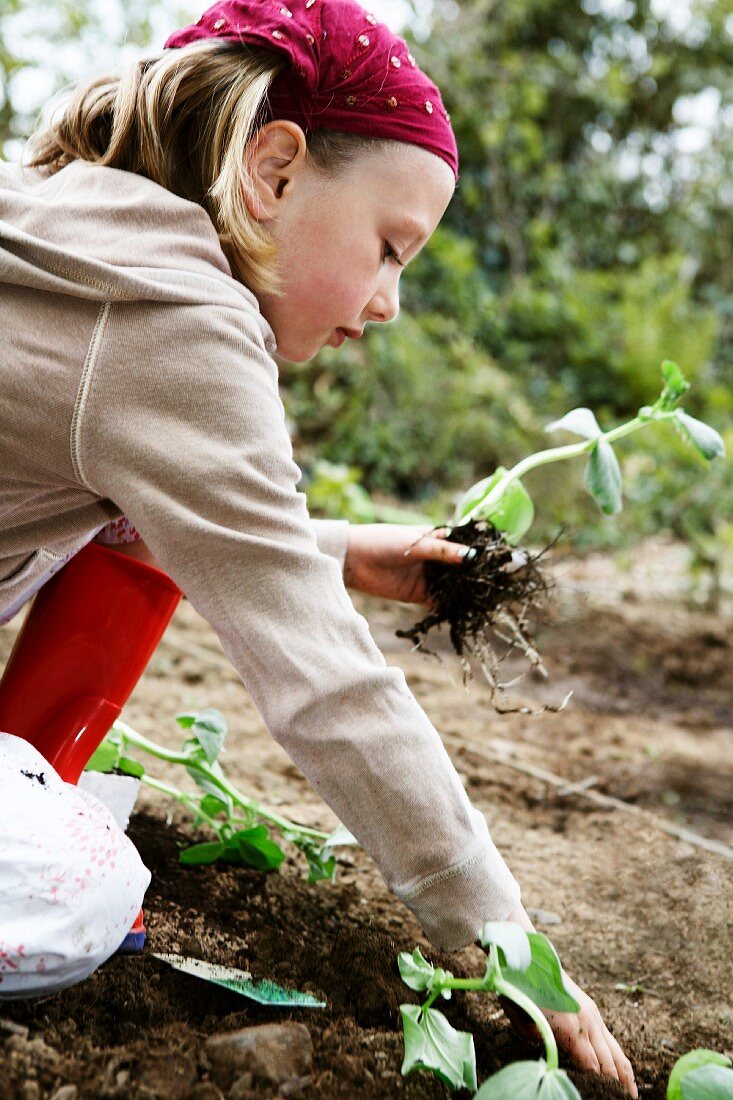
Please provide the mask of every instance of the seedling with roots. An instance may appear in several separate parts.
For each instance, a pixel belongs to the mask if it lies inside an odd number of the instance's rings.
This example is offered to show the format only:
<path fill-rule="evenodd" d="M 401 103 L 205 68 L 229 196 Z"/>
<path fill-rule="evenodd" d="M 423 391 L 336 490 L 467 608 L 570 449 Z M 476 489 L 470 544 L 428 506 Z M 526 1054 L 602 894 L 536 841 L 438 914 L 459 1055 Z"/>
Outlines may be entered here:
<path fill-rule="evenodd" d="M 195 825 L 206 825 L 217 839 L 197 844 L 180 852 L 180 862 L 189 865 L 223 862 L 244 864 L 263 871 L 276 870 L 285 858 L 285 851 L 271 838 L 270 829 L 276 829 L 282 838 L 295 846 L 307 858 L 310 882 L 335 879 L 336 866 L 335 847 L 357 843 L 342 825 L 331 834 L 292 822 L 239 790 L 225 775 L 218 759 L 224 748 L 227 731 L 225 719 L 219 711 L 210 708 L 203 711 L 179 714 L 175 721 L 189 734 L 179 750 L 169 750 L 148 739 L 118 719 L 87 765 L 88 769 L 106 772 L 115 770 L 140 779 L 143 783 L 173 799 L 192 813 Z M 182 765 L 199 789 L 194 794 L 181 790 L 148 774 L 143 764 L 132 753 L 143 753 L 170 764 Z"/>
<path fill-rule="evenodd" d="M 478 938 L 488 952 L 484 976 L 477 979 L 458 979 L 449 971 L 433 967 L 417 947 L 412 953 L 402 952 L 397 960 L 403 981 L 412 989 L 428 995 L 422 1005 L 401 1005 L 405 1047 L 402 1075 L 418 1070 L 431 1071 L 451 1088 L 477 1089 L 476 1060 L 473 1035 L 454 1029 L 443 1014 L 432 1006 L 439 997 L 450 999 L 453 989 L 492 993 L 511 1000 L 528 1014 L 537 1026 L 545 1047 L 545 1059 L 537 1062 L 519 1062 L 507 1067 L 487 1080 L 476 1095 L 476 1100 L 532 1100 L 543 1096 L 564 1100 L 580 1100 L 579 1094 L 563 1070 L 559 1069 L 557 1045 L 550 1026 L 542 1011 L 579 1012 L 579 1006 L 564 987 L 560 961 L 550 941 L 543 934 L 526 932 L 511 922 L 488 922 L 481 930 Z"/>
<path fill-rule="evenodd" d="M 542 554 L 514 549 L 528 531 L 534 519 L 534 505 L 522 479 L 540 466 L 587 456 L 585 486 L 606 515 L 618 513 L 622 507 L 622 475 L 613 446 L 623 438 L 654 425 L 669 424 L 705 463 L 724 454 L 723 440 L 713 428 L 687 414 L 679 403 L 689 386 L 677 364 L 666 360 L 662 365 L 663 388 L 654 404 L 642 407 L 635 418 L 604 433 L 590 408 L 577 408 L 547 426 L 547 432 L 566 431 L 580 437 L 580 442 L 543 450 L 525 458 L 509 469 L 501 467 L 471 487 L 460 499 L 449 524 L 449 540 L 471 547 L 471 552 L 460 568 L 431 563 L 427 566 L 427 583 L 432 605 L 429 614 L 409 629 L 397 633 L 412 640 L 416 648 L 423 648 L 429 631 L 447 622 L 453 647 L 462 662 L 465 679 L 471 674 L 468 656 L 474 655 L 491 686 L 493 703 L 498 711 L 528 709 L 504 706 L 504 686 L 499 679 L 500 664 L 510 651 L 519 650 L 540 673 L 546 675 L 542 660 L 529 638 L 528 627 L 531 618 L 541 616 L 550 587 L 541 567 Z M 506 647 L 504 654 L 497 653 L 497 640 Z"/>

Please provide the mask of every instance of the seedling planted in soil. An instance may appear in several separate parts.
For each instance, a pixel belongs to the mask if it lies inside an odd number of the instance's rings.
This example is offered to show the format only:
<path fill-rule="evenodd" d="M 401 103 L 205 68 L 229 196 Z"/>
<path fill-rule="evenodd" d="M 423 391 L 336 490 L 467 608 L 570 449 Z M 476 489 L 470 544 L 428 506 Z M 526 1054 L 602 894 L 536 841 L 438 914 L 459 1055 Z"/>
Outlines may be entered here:
<path fill-rule="evenodd" d="M 557 1044 L 542 1008 L 564 1012 L 578 1012 L 579 1006 L 564 987 L 560 961 L 549 939 L 540 933 L 527 933 L 511 922 L 490 922 L 483 926 L 478 938 L 488 952 L 485 973 L 480 979 L 458 979 L 449 971 L 433 967 L 417 947 L 413 953 L 401 952 L 398 963 L 403 982 L 415 991 L 428 993 L 423 1005 L 401 1005 L 406 1055 L 401 1069 L 404 1075 L 416 1070 L 429 1070 L 450 1087 L 477 1089 L 475 1048 L 472 1034 L 454 1029 L 443 1014 L 432 1006 L 439 997 L 449 999 L 454 989 L 488 992 L 507 998 L 524 1010 L 536 1024 L 545 1046 L 545 1059 L 537 1062 L 519 1062 L 507 1067 L 487 1080 L 476 1095 L 479 1100 L 533 1100 L 537 1097 L 551 1097 L 557 1100 L 579 1100 L 579 1094 L 563 1070 L 559 1069 Z"/>
<path fill-rule="evenodd" d="M 504 688 L 499 677 L 500 664 L 512 650 L 520 651 L 533 667 L 546 676 L 544 665 L 528 634 L 529 621 L 543 615 L 550 586 L 541 566 L 542 553 L 514 549 L 530 527 L 534 518 L 534 504 L 521 479 L 533 470 L 552 463 L 587 456 L 585 486 L 605 514 L 612 515 L 622 510 L 622 475 L 613 445 L 627 436 L 655 424 L 668 423 L 705 462 L 724 455 L 724 441 L 714 429 L 687 414 L 678 404 L 689 386 L 677 364 L 666 360 L 662 365 L 663 388 L 654 404 L 641 408 L 635 418 L 604 433 L 590 408 L 576 408 L 548 426 L 547 431 L 567 431 L 582 438 L 580 442 L 544 450 L 524 458 L 510 469 L 499 467 L 492 475 L 476 483 L 460 499 L 450 522 L 441 526 L 451 529 L 447 539 L 470 547 L 470 552 L 460 569 L 430 562 L 427 567 L 427 584 L 432 603 L 431 612 L 409 629 L 396 632 L 422 649 L 429 632 L 447 622 L 451 642 L 462 663 L 465 681 L 470 675 L 469 656 L 474 655 L 491 687 L 493 705 L 500 711 L 528 709 L 505 707 Z M 497 642 L 504 645 L 504 653 L 497 652 Z"/>
<path fill-rule="evenodd" d="M 696 1049 L 682 1056 L 675 1064 L 670 1075 L 667 1091 L 667 1100 L 733 1100 L 733 1071 L 730 1058 L 713 1051 L 705 1049 Z"/>
<path fill-rule="evenodd" d="M 306 856 L 309 870 L 308 881 L 333 880 L 337 872 L 333 848 L 357 843 L 343 825 L 330 834 L 292 822 L 237 789 L 224 774 L 218 759 L 224 748 L 227 731 L 225 719 L 218 710 L 210 709 L 178 715 L 175 720 L 189 734 L 179 750 L 169 750 L 153 742 L 118 719 L 87 765 L 88 770 L 107 772 L 115 770 L 134 777 L 178 802 L 193 813 L 195 826 L 206 825 L 217 839 L 197 844 L 180 852 L 180 862 L 189 865 L 223 862 L 244 864 L 266 872 L 277 869 L 285 858 L 285 851 L 271 838 L 270 828 L 278 829 L 282 839 L 291 843 Z M 142 752 L 167 763 L 181 765 L 196 783 L 198 792 L 188 793 L 149 775 L 141 762 L 129 753 Z"/>

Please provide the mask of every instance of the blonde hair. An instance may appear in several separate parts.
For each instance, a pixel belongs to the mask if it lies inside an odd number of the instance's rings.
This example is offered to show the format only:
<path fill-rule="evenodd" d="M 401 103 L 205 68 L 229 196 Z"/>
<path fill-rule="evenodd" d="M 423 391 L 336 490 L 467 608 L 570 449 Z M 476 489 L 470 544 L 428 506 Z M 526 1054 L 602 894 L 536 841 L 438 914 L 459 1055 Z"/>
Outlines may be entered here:
<path fill-rule="evenodd" d="M 44 120 L 29 141 L 30 165 L 52 175 L 76 159 L 141 174 L 183 198 L 199 203 L 209 214 L 235 277 L 258 293 L 282 294 L 276 244 L 266 228 L 251 215 L 244 198 L 253 185 L 243 156 L 248 141 L 267 120 L 267 94 L 273 80 L 285 62 L 266 49 L 208 39 L 180 49 L 172 49 L 138 60 L 120 74 L 102 75 L 72 89 L 60 117 Z M 333 176 L 353 164 L 360 152 L 377 150 L 384 140 L 322 129 L 307 138 L 308 157 L 315 169 Z"/>

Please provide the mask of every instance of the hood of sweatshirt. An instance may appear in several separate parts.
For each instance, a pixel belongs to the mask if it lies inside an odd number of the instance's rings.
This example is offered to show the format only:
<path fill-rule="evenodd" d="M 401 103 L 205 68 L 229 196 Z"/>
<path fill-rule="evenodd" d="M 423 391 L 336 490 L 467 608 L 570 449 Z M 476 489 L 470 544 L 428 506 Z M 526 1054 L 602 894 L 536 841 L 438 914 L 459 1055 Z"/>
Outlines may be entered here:
<path fill-rule="evenodd" d="M 243 307 L 256 319 L 267 352 L 275 352 L 275 337 L 252 291 L 234 278 L 211 219 L 199 204 L 182 199 L 144 176 L 76 160 L 50 177 L 36 170 L 0 162 L 0 282 L 97 301 L 169 301 L 173 303 Z"/>

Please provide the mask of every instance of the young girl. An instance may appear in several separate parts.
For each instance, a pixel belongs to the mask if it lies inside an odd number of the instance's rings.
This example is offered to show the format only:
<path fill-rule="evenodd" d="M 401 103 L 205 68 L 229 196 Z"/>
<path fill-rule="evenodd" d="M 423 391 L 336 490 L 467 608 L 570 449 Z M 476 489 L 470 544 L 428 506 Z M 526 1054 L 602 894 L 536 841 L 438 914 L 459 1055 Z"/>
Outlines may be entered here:
<path fill-rule="evenodd" d="M 126 548 L 166 572 L 213 627 L 273 734 L 374 860 L 397 897 L 410 907 L 435 945 L 451 951 L 472 942 L 484 921 L 511 919 L 530 930 L 516 883 L 490 838 L 484 816 L 471 805 L 435 730 L 410 693 L 401 671 L 387 667 L 343 585 L 401 600 L 424 601 L 423 561 L 460 562 L 459 549 L 436 537 L 415 543 L 415 529 L 310 522 L 286 428 L 273 353 L 298 363 L 397 316 L 399 276 L 436 228 L 454 192 L 458 171 L 456 144 L 438 90 L 419 70 L 405 43 L 352 0 L 227 0 L 169 39 L 163 52 L 79 89 L 60 118 L 34 137 L 30 167 L 0 166 L 0 322 L 5 340 L 0 375 L 0 615 L 8 618 L 93 538 L 133 540 Z M 0 740 L 1 829 L 0 878 L 16 885 L 0 894 L 0 998 L 47 991 L 83 977 L 115 950 L 142 898 L 149 877 L 129 844 L 93 800 L 60 781 L 11 729 Z M 548 1014 L 559 1041 L 578 1064 L 620 1079 L 636 1095 L 631 1067 L 588 996 L 569 980 L 580 1014 Z M 96 832 L 106 850 L 75 891 L 68 888 L 78 846 L 87 851 Z M 43 769 L 47 783 L 28 782 Z"/>

